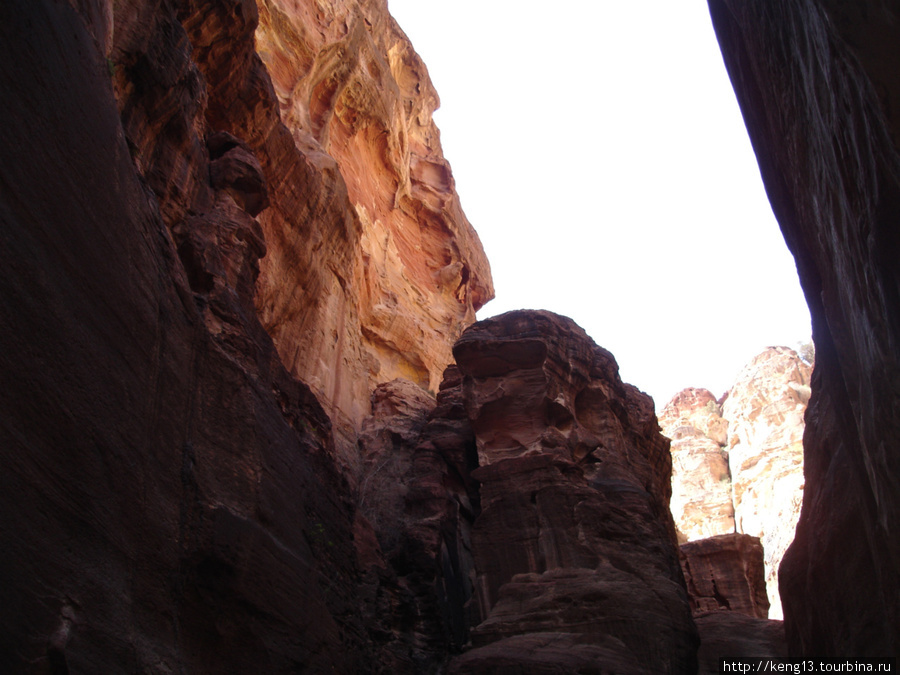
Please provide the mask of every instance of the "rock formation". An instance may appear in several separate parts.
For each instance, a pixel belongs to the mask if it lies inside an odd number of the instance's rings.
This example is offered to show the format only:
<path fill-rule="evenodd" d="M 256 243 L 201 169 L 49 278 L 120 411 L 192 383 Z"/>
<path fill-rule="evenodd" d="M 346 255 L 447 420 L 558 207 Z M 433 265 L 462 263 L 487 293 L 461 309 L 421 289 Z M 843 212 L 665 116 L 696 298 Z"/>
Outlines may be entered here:
<path fill-rule="evenodd" d="M 766 350 L 757 356 L 740 372 L 723 405 L 723 416 L 728 422 L 728 452 L 732 481 L 736 531 L 760 537 L 765 554 L 766 578 L 770 604 L 775 611 L 770 613 L 771 618 L 782 618 L 781 605 L 778 589 L 778 569 L 787 547 L 794 538 L 804 487 L 802 456 L 803 420 L 808 400 L 811 368 L 801 360 L 795 351 L 781 346 Z"/>
<path fill-rule="evenodd" d="M 804 441 L 805 491 L 796 537 L 781 566 L 780 583 L 788 644 L 792 654 L 852 657 L 898 654 L 900 647 L 900 490 L 896 489 L 900 468 L 900 407 L 898 345 L 900 341 L 900 245 L 897 224 L 900 213 L 900 56 L 900 16 L 895 5 L 871 0 L 843 4 L 824 0 L 752 1 L 710 0 L 711 16 L 759 163 L 766 190 L 797 267 L 811 313 L 816 354 Z"/>
<path fill-rule="evenodd" d="M 700 675 L 720 673 L 720 660 L 733 658 L 737 655 L 751 655 L 755 657 L 786 657 L 787 652 L 782 621 L 766 619 L 769 609 L 762 547 L 758 538 L 748 535 L 731 533 L 692 541 L 681 545 L 681 560 L 695 621 L 701 641 L 698 657 Z"/>
<path fill-rule="evenodd" d="M 402 376 L 434 391 L 451 359 L 451 342 L 474 318 L 474 312 L 493 296 L 489 267 L 477 236 L 462 212 L 431 115 L 438 102 L 424 66 L 387 11 L 386 1 L 361 3 L 353 0 L 332 3 L 229 0 L 181 0 L 172 12 L 160 11 L 152 0 L 133 0 L 115 5 L 113 43 L 107 55 L 125 135 L 136 168 L 152 189 L 194 286 L 212 283 L 217 243 L 209 224 L 229 217 L 230 200 L 212 209 L 203 200 L 210 135 L 228 133 L 232 139 L 221 151 L 240 146 L 256 176 L 233 177 L 231 196 L 262 181 L 267 187 L 266 203 L 251 236 L 238 229 L 239 241 L 262 247 L 253 292 L 256 314 L 271 337 L 287 370 L 313 388 L 335 424 L 337 448 L 351 481 L 356 475 L 355 435 L 367 411 L 372 386 Z"/>
<path fill-rule="evenodd" d="M 660 419 L 663 430 L 672 440 L 673 470 L 673 513 L 679 532 L 685 541 L 734 532 L 760 537 L 765 553 L 766 578 L 772 618 L 782 619 L 777 572 L 785 551 L 794 536 L 803 489 L 802 454 L 803 418 L 809 395 L 810 368 L 793 349 L 771 346 L 752 359 L 742 370 L 720 406 L 709 390 L 691 388 L 678 393 L 663 409 Z"/>
<path fill-rule="evenodd" d="M 671 439 L 672 468 L 672 494 L 671 507 L 680 541 L 689 541 L 721 534 L 735 532 L 734 511 L 729 463 L 726 449 L 727 439 L 727 422 L 722 418 L 720 407 L 714 395 L 706 389 L 690 388 L 678 393 L 662 410 L 659 420 L 663 433 Z"/>
<path fill-rule="evenodd" d="M 0 408 L 0 660 L 5 672 L 249 673 L 616 670 L 625 673 L 692 672 L 698 660 L 697 639 L 668 509 L 670 456 L 648 398 L 620 381 L 614 360 L 570 321 L 544 312 L 513 312 L 462 332 L 492 292 L 488 265 L 461 208 L 430 117 L 437 100 L 424 68 L 380 0 L 34 0 L 0 3 Z M 808 481 L 797 541 L 783 567 L 790 644 L 795 653 L 865 655 L 897 652 L 897 452 L 897 242 L 893 225 L 898 206 L 894 61 L 877 53 L 896 44 L 895 24 L 798 0 L 775 4 L 756 1 L 712 6 L 769 188 L 812 304 L 817 355 L 805 450 Z M 727 651 L 775 644 L 777 628 L 733 611 L 696 616 L 705 639 L 701 663 Z M 710 562 L 702 579 L 719 579 L 727 578 Z"/>
<path fill-rule="evenodd" d="M 0 85 L 5 93 L 0 112 L 0 221 L 0 343 L 0 510 L 5 525 L 0 530 L 0 662 L 5 672 L 190 672 L 194 673 L 327 671 L 362 672 L 376 653 L 357 610 L 353 507 L 335 464 L 330 420 L 310 389 L 288 374 L 254 312 L 253 293 L 258 258 L 266 248 L 255 214 L 274 193 L 243 141 L 204 126 L 202 77 L 191 59 L 189 42 L 176 17 L 159 4 L 117 3 L 115 44 L 134 42 L 128 65 L 106 61 L 99 29 L 66 3 L 39 0 L 0 5 Z M 123 123 L 110 80 L 130 81 Z"/>
<path fill-rule="evenodd" d="M 732 533 L 692 541 L 681 546 L 682 565 L 694 615 L 713 611 L 724 610 L 764 619 L 768 617 L 769 603 L 766 593 L 765 569 L 762 546 L 758 538 L 749 535 Z"/>
<path fill-rule="evenodd" d="M 435 392 L 452 357 L 449 349 L 464 327 L 475 320 L 475 311 L 493 297 L 490 270 L 477 236 L 462 212 L 449 165 L 442 155 L 438 131 L 431 117 L 439 102 L 426 68 L 388 12 L 387 2 L 259 0 L 259 24 L 255 34 L 256 47 L 274 86 L 274 100 L 300 164 L 298 174 L 281 177 L 273 206 L 260 218 L 268 246 L 258 284 L 257 307 L 289 371 L 313 385 L 318 394 L 356 426 L 368 411 L 361 405 L 374 384 L 402 377 Z M 315 189 L 315 194 L 298 204 L 296 191 Z M 260 139 L 255 146 L 265 152 L 266 139 Z M 311 172 L 316 183 L 307 187 Z"/>
<path fill-rule="evenodd" d="M 480 482 L 480 512 L 472 533 L 480 623 L 472 632 L 473 649 L 456 662 L 454 672 L 482 672 L 495 667 L 518 668 L 517 672 L 540 672 L 565 643 L 568 665 L 626 672 L 689 672 L 694 658 L 694 635 L 678 562 L 674 528 L 668 508 L 671 466 L 667 440 L 660 435 L 651 399 L 620 380 L 613 356 L 597 346 L 572 321 L 547 312 L 522 311 L 483 321 L 468 329 L 453 349 L 462 375 L 465 405 L 477 441 L 478 467 L 471 475 Z"/>

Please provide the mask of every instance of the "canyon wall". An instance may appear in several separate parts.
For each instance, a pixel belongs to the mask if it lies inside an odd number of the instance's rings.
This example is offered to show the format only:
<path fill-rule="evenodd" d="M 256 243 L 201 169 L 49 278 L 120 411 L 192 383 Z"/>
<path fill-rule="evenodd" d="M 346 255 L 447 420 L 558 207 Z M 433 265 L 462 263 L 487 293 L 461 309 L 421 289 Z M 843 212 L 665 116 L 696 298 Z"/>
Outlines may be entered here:
<path fill-rule="evenodd" d="M 423 66 L 381 3 L 291 3 L 272 28 L 273 5 L 240 0 L 71 0 L 39 0 L 0 6 L 0 85 L 5 95 L 0 117 L 0 258 L 0 393 L 1 513 L 0 661 L 6 672 L 416 672 L 391 646 L 395 615 L 379 603 L 407 596 L 388 569 L 371 525 L 357 507 L 366 461 L 356 445 L 374 384 L 404 374 L 422 391 L 436 387 L 451 357 L 452 342 L 492 293 L 489 269 L 476 236 L 462 214 L 430 115 L 437 102 Z M 311 133 L 286 110 L 256 45 L 281 38 L 302 14 L 315 68 L 308 98 L 321 125 Z M 282 47 L 299 55 L 304 47 L 292 33 Z M 271 62 L 280 52 L 271 45 L 260 49 Z"/>
<path fill-rule="evenodd" d="M 667 440 L 660 434 L 651 398 L 621 381 L 613 355 L 594 344 L 575 322 L 548 312 L 519 311 L 479 322 L 466 331 L 453 349 L 463 379 L 464 403 L 476 440 L 478 467 L 471 475 L 480 483 L 480 513 L 471 531 L 480 623 L 472 631 L 472 649 L 456 661 L 452 672 L 544 672 L 549 663 L 570 673 L 587 668 L 607 672 L 690 673 L 695 667 L 696 640 L 678 558 L 674 526 L 668 509 L 671 463 Z"/>
<path fill-rule="evenodd" d="M 292 2 L 233 0 L 183 0 L 168 13 L 152 0 L 131 0 L 114 5 L 112 40 L 105 55 L 113 80 L 125 136 L 136 168 L 152 189 L 195 289 L 215 284 L 219 257 L 204 198 L 205 164 L 238 146 L 243 154 L 241 169 L 231 169 L 231 197 L 253 184 L 265 186 L 265 197 L 255 205 L 253 234 L 241 239 L 261 248 L 252 291 L 257 316 L 273 340 L 286 369 L 312 387 L 335 424 L 337 449 L 352 481 L 358 468 L 354 450 L 360 422 L 368 413 L 369 393 L 374 385 L 402 376 L 434 392 L 451 357 L 450 345 L 493 293 L 489 267 L 477 236 L 463 214 L 431 115 L 438 103 L 426 69 L 387 11 L 386 2 Z M 230 134 L 212 148 L 213 134 Z"/>
<path fill-rule="evenodd" d="M 804 441 L 805 490 L 796 536 L 781 566 L 780 583 L 789 649 L 795 655 L 874 656 L 895 655 L 900 648 L 900 491 L 897 484 L 900 473 L 900 364 L 900 266 L 900 228 L 900 113 L 900 16 L 895 6 L 875 0 L 850 3 L 825 0 L 749 1 L 709 0 L 711 16 L 760 166 L 769 199 L 795 261 L 812 318 L 816 355 Z"/>
<path fill-rule="evenodd" d="M 663 433 L 672 439 L 673 473 L 672 511 L 681 541 L 690 541 L 735 532 L 760 538 L 765 554 L 766 581 L 770 607 L 769 618 L 782 619 L 782 610 L 778 588 L 778 570 L 785 552 L 794 536 L 803 492 L 802 440 L 804 431 L 804 415 L 809 397 L 811 368 L 793 349 L 771 346 L 753 358 L 741 371 L 720 404 L 709 390 L 692 388 L 681 391 L 667 403 L 659 415 Z"/>

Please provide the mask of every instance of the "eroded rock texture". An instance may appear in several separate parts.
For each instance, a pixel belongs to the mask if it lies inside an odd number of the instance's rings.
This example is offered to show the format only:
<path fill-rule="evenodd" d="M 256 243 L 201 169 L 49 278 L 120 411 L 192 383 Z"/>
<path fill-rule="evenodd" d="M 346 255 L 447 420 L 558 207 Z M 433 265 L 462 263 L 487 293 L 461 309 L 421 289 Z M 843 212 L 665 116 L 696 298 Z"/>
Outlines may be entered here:
<path fill-rule="evenodd" d="M 680 542 L 735 532 L 734 506 L 727 448 L 727 423 L 721 415 L 721 409 L 714 395 L 706 389 L 690 388 L 680 392 L 668 402 L 660 414 L 659 421 L 664 435 L 671 439 L 672 468 L 672 492 L 671 507 Z"/>
<path fill-rule="evenodd" d="M 702 539 L 681 545 L 682 565 L 693 611 L 697 614 L 713 611 L 731 611 L 758 618 L 768 618 L 769 603 L 767 597 L 762 545 L 758 538 L 749 535 L 732 533 Z"/>
<path fill-rule="evenodd" d="M 672 509 L 679 535 L 683 540 L 694 541 L 705 537 L 736 532 L 759 537 L 765 551 L 766 578 L 770 605 L 770 617 L 780 619 L 782 614 L 778 588 L 778 569 L 786 549 L 793 539 L 803 493 L 802 442 L 811 368 L 793 349 L 771 346 L 753 358 L 742 370 L 720 406 L 709 390 L 691 388 L 676 394 L 659 416 L 664 433 L 672 439 L 673 471 Z"/>
<path fill-rule="evenodd" d="M 701 641 L 698 657 L 700 675 L 713 675 L 720 672 L 721 659 L 729 659 L 739 655 L 759 657 L 786 657 L 783 621 L 767 619 L 769 606 L 762 546 L 758 538 L 749 535 L 732 533 L 697 540 L 681 545 L 682 564 L 695 621 Z"/>
<path fill-rule="evenodd" d="M 179 0 L 166 12 L 153 0 L 131 0 L 115 5 L 113 46 L 108 55 L 125 133 L 135 165 L 158 197 L 163 218 L 176 235 L 179 251 L 194 287 L 209 285 L 219 243 L 208 224 L 229 219 L 232 202 L 259 212 L 251 232 L 239 222 L 231 227 L 242 246 L 260 247 L 258 271 L 249 287 L 259 317 L 289 371 L 312 387 L 335 424 L 337 447 L 350 480 L 356 477 L 355 439 L 374 385 L 402 376 L 434 391 L 451 359 L 451 343 L 493 293 L 489 267 L 477 236 L 462 212 L 431 115 L 438 102 L 424 66 L 387 11 L 386 3 L 223 0 Z M 212 179 L 231 183 L 213 209 L 203 201 L 209 152 L 228 163 Z M 206 147 L 209 137 L 225 133 L 233 140 Z M 266 194 L 259 193 L 260 179 L 266 184 Z"/>
<path fill-rule="evenodd" d="M 566 664 L 625 672 L 688 672 L 694 662 L 695 638 L 677 556 L 674 527 L 668 508 L 671 463 L 667 440 L 660 435 L 651 399 L 620 380 L 613 356 L 595 345 L 573 321 L 547 312 L 520 311 L 483 321 L 468 329 L 453 349 L 463 380 L 465 406 L 477 441 L 478 469 L 471 475 L 480 482 L 480 512 L 472 533 L 480 624 L 471 631 L 474 649 L 454 664 L 455 672 L 481 672 L 504 663 L 513 672 L 540 672 L 560 644 L 570 645 Z"/>
<path fill-rule="evenodd" d="M 852 656 L 896 654 L 900 649 L 900 441 L 898 345 L 900 341 L 900 228 L 900 162 L 897 155 L 900 138 L 900 16 L 895 5 L 872 0 L 849 3 L 808 0 L 789 0 L 785 2 L 710 0 L 711 15 L 759 163 L 767 192 L 797 266 L 812 318 L 816 357 L 804 442 L 805 492 L 797 533 L 780 570 L 788 646 L 794 654 Z"/>
<path fill-rule="evenodd" d="M 458 502 L 441 492 L 429 503 L 428 480 L 440 482 L 444 466 L 410 465 L 414 479 L 402 508 L 364 499 L 372 458 L 358 453 L 357 438 L 373 385 L 404 371 L 426 389 L 440 381 L 453 338 L 491 295 L 489 270 L 476 237 L 462 214 L 429 115 L 436 102 L 424 69 L 382 4 L 292 2 L 289 11 L 306 16 L 317 73 L 328 81 L 381 68 L 381 75 L 316 99 L 317 114 L 346 121 L 351 91 L 358 124 L 344 135 L 336 124 L 318 148 L 296 131 L 256 50 L 260 11 L 268 19 L 273 6 L 246 0 L 74 0 L 70 3 L 38 0 L 0 6 L 1 147 L 0 178 L 0 382 L 0 510 L 5 524 L 0 533 L 0 660 L 5 672 L 423 672 L 418 664 L 443 661 L 463 619 L 441 614 L 446 604 L 417 562 L 395 572 L 393 550 L 355 504 L 393 516 L 411 503 L 424 513 L 414 535 L 435 538 L 431 579 L 453 579 L 457 543 L 427 511 L 468 502 L 465 484 Z M 398 184 L 386 195 L 354 180 L 362 175 Z M 293 40 L 265 48 L 266 59 L 303 47 Z M 407 139 L 391 157 L 378 154 L 386 137 Z M 425 411 L 433 398 L 416 387 Z M 332 26 L 324 39 L 315 22 Z"/>
<path fill-rule="evenodd" d="M 439 104 L 426 68 L 388 12 L 387 2 L 259 0 L 259 24 L 255 34 L 257 48 L 272 80 L 274 102 L 288 131 L 279 130 L 278 146 L 266 153 L 278 161 L 279 177 L 272 208 L 260 217 L 269 251 L 262 263 L 256 304 L 287 368 L 308 383 L 354 425 L 368 412 L 364 404 L 373 385 L 401 377 L 436 392 L 445 367 L 452 362 L 451 346 L 464 327 L 475 320 L 475 311 L 494 296 L 489 267 L 479 241 L 461 209 L 450 168 L 442 155 L 438 131 L 430 117 Z M 295 155 L 293 173 L 283 173 L 282 143 Z M 271 144 L 274 139 L 259 138 L 258 144 Z"/>
<path fill-rule="evenodd" d="M 802 361 L 794 350 L 783 347 L 772 347 L 757 355 L 741 372 L 723 404 L 723 415 L 728 423 L 728 452 L 732 481 L 736 531 L 760 538 L 765 554 L 766 576 L 772 618 L 783 618 L 778 590 L 778 570 L 787 548 L 794 538 L 804 487 L 802 452 L 805 413 L 809 396 L 810 366 Z"/>
<path fill-rule="evenodd" d="M 66 3 L 36 0 L 0 4 L 0 79 L 5 100 L 0 109 L 0 318 L 0 510 L 5 525 L 0 529 L 0 662 L 5 672 L 100 673 L 363 672 L 375 655 L 355 594 L 357 568 L 347 487 L 335 467 L 329 419 L 310 390 L 287 373 L 253 309 L 253 286 L 263 242 L 255 217 L 271 190 L 245 143 L 206 131 L 202 78 L 177 17 L 162 7 L 117 2 L 116 45 L 145 40 L 130 65 L 111 67 L 82 17 Z M 124 128 L 110 79 L 133 88 L 125 100 Z"/>

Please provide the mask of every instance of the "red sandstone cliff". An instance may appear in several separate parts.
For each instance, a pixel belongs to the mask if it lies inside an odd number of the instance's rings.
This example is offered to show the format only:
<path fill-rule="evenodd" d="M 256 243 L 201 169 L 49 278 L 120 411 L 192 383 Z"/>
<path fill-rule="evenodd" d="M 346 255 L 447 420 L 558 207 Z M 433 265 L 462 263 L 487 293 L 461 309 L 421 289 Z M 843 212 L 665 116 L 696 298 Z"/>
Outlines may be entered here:
<path fill-rule="evenodd" d="M 232 197 L 248 184 L 265 184 L 267 198 L 255 208 L 256 223 L 238 230 L 239 245 L 257 248 L 258 271 L 242 283 L 287 370 L 313 388 L 335 424 L 337 447 L 353 481 L 357 467 L 354 445 L 373 385 L 402 376 L 434 391 L 451 358 L 450 345 L 493 293 L 489 267 L 477 236 L 462 212 L 431 115 L 439 103 L 423 64 L 388 13 L 386 3 L 350 0 L 334 3 L 229 0 L 177 2 L 169 13 L 148 0 L 118 3 L 112 13 L 114 32 L 108 56 L 124 131 L 137 170 L 154 191 L 195 291 L 234 280 L 222 278 L 220 221 L 230 217 L 231 200 L 210 209 L 204 189 L 207 154 L 225 152 L 237 144 L 243 149 L 244 173 L 233 177 Z M 207 150 L 210 136 L 227 131 L 231 146 Z"/>
<path fill-rule="evenodd" d="M 0 4 L 0 317 L 0 662 L 8 672 L 400 672 L 569 669 L 605 664 L 619 672 L 691 672 L 697 659 L 696 630 L 679 568 L 668 501 L 668 454 L 648 400 L 619 380 L 614 361 L 569 321 L 546 313 L 513 313 L 465 332 L 432 402 L 452 342 L 492 292 L 484 256 L 461 211 L 429 117 L 436 101 L 422 67 L 380 3 L 226 0 L 34 0 Z M 899 200 L 891 110 L 893 60 L 875 52 L 896 42 L 889 27 L 799 1 L 712 5 L 771 193 L 811 299 L 819 357 L 808 420 L 806 504 L 783 579 L 791 647 L 796 653 L 879 654 L 896 652 L 896 419 L 896 241 L 891 232 Z M 748 655 L 776 643 L 770 629 L 720 613 L 701 633 L 733 648 L 736 630 Z"/>

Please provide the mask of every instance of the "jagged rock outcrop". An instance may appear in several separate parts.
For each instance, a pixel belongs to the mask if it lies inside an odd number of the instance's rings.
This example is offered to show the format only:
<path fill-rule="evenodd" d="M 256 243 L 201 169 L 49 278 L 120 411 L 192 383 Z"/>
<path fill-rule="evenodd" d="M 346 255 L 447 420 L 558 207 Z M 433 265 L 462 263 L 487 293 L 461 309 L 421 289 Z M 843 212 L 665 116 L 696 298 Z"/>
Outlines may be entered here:
<path fill-rule="evenodd" d="M 539 672 L 561 639 L 569 645 L 567 663 L 630 672 L 687 672 L 692 666 L 696 645 L 677 555 L 674 527 L 668 510 L 670 463 L 667 440 L 660 435 L 651 399 L 620 380 L 613 356 L 595 345 L 573 321 L 547 312 L 519 311 L 482 321 L 467 330 L 453 348 L 462 375 L 465 405 L 477 441 L 478 467 L 471 475 L 480 482 L 480 513 L 471 533 L 481 622 L 472 632 L 473 649 L 455 663 L 455 672 L 481 672 L 502 663 L 525 672 Z"/>
<path fill-rule="evenodd" d="M 728 422 L 728 452 L 732 481 L 736 531 L 760 537 L 765 554 L 767 588 L 771 607 L 770 618 L 782 619 L 781 604 L 778 589 L 778 570 L 785 552 L 794 537 L 804 486 L 802 452 L 805 413 L 809 396 L 810 366 L 802 361 L 793 349 L 772 346 L 757 356 L 740 372 L 723 405 L 723 416 Z"/>
<path fill-rule="evenodd" d="M 845 4 L 821 0 L 753 1 L 709 0 L 712 18 L 774 211 L 795 260 L 812 319 L 816 356 L 804 441 L 805 494 L 795 538 L 781 566 L 780 583 L 788 645 L 793 654 L 850 657 L 896 655 L 900 649 L 900 515 L 900 415 L 900 364 L 900 281 L 898 223 L 900 216 L 900 56 L 900 16 L 895 5 L 869 0 Z"/>
<path fill-rule="evenodd" d="M 666 406 L 660 416 L 663 432 L 672 439 L 673 467 L 673 513 L 678 530 L 688 542 L 715 535 L 737 532 L 759 537 L 765 551 L 766 577 L 772 618 L 782 618 L 777 572 L 785 551 L 793 538 L 803 493 L 802 440 L 811 369 L 793 349 L 771 346 L 752 359 L 742 370 L 720 406 L 709 390 L 689 388 L 679 393 Z"/>
<path fill-rule="evenodd" d="M 734 508 L 727 450 L 727 422 L 722 418 L 720 407 L 714 395 L 706 389 L 690 388 L 679 392 L 660 412 L 659 421 L 664 435 L 671 439 L 672 469 L 672 491 L 671 508 L 680 542 L 735 532 Z"/>

